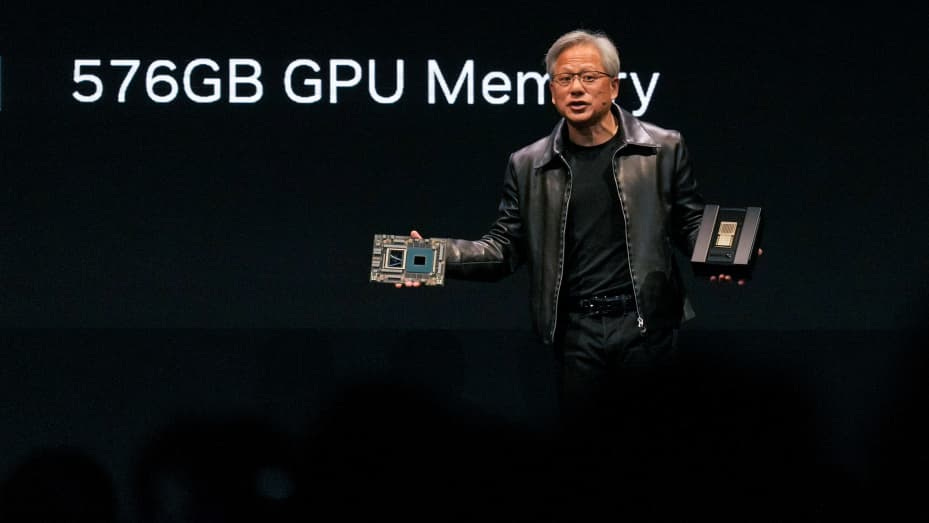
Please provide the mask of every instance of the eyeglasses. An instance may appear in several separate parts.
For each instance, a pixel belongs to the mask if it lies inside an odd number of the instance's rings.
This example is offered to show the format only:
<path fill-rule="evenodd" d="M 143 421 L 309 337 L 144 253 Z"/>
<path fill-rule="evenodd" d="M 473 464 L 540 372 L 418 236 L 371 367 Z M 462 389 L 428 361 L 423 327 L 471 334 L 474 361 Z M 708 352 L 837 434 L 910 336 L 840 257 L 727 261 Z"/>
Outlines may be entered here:
<path fill-rule="evenodd" d="M 591 85 L 602 77 L 607 76 L 612 76 L 607 73 L 598 71 L 584 71 L 577 73 L 565 73 L 557 74 L 552 77 L 552 82 L 562 87 L 567 87 L 572 83 L 575 77 L 577 77 L 581 80 L 582 84 Z"/>

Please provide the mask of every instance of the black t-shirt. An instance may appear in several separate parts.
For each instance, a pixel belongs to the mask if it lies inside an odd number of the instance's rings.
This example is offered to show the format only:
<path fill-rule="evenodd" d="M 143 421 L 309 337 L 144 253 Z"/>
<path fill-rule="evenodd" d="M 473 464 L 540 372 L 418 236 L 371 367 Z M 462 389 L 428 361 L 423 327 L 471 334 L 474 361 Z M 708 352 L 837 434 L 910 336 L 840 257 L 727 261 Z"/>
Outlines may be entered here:
<path fill-rule="evenodd" d="M 613 155 L 621 142 L 618 132 L 611 140 L 597 146 L 587 147 L 576 145 L 567 140 L 566 154 L 572 177 L 566 236 L 566 262 L 564 278 L 564 287 L 568 296 L 577 298 L 601 295 L 632 294 L 631 277 L 629 273 L 625 226 L 612 164 Z"/>

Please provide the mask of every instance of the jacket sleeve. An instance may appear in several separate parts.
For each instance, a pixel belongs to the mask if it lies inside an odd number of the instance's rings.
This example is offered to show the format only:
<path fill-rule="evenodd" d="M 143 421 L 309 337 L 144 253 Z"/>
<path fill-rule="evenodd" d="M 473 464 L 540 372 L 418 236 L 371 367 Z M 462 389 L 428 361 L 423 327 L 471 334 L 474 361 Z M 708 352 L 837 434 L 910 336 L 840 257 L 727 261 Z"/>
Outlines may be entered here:
<path fill-rule="evenodd" d="M 504 179 L 502 194 L 498 208 L 497 218 L 487 233 L 477 240 L 447 239 L 446 258 L 446 275 L 451 278 L 488 281 L 498 280 L 514 272 L 523 261 L 523 243 L 524 227 L 521 218 L 517 174 L 512 154 L 509 159 Z"/>
<path fill-rule="evenodd" d="M 702 217 L 704 206 L 704 201 L 698 190 L 696 181 L 692 173 L 690 160 L 686 145 L 682 137 L 675 151 L 675 162 L 676 168 L 673 176 L 673 194 L 671 214 L 671 232 L 675 245 L 689 258 L 692 254 Z"/>

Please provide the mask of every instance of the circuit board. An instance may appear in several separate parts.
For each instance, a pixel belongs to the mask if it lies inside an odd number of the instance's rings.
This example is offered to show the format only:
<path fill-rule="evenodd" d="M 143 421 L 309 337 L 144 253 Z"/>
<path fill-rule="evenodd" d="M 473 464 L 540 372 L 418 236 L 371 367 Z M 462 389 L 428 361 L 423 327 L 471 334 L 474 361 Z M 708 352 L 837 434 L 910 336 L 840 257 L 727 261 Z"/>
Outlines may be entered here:
<path fill-rule="evenodd" d="M 428 286 L 444 286 L 446 239 L 420 239 L 399 235 L 375 234 L 374 238 L 371 265 L 370 281 L 391 284 L 403 283 L 407 280 L 416 281 Z"/>

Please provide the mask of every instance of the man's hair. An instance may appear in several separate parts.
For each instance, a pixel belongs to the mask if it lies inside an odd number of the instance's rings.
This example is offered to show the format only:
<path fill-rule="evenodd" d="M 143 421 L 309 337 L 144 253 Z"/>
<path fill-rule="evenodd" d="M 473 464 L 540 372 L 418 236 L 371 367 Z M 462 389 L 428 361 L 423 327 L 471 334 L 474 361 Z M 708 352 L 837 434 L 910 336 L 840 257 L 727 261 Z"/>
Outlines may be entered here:
<path fill-rule="evenodd" d="M 553 68 L 560 54 L 571 47 L 584 44 L 594 45 L 599 51 L 604 67 L 604 72 L 614 77 L 620 73 L 620 61 L 617 49 L 611 39 L 604 33 L 579 29 L 567 33 L 559 37 L 551 46 L 545 56 L 545 64 L 547 72 L 550 76 L 554 74 Z"/>

